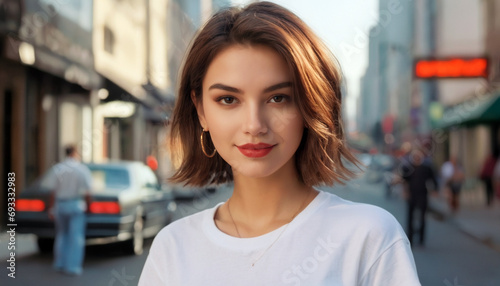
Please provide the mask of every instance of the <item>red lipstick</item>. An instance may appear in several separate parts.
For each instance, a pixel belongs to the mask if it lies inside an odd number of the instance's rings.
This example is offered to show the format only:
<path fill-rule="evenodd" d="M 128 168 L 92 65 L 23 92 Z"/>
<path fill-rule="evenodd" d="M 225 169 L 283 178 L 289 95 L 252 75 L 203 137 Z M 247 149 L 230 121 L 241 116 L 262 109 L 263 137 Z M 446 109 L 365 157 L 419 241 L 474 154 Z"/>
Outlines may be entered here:
<path fill-rule="evenodd" d="M 266 156 L 273 148 L 276 145 L 272 145 L 264 143 L 259 143 L 257 144 L 246 144 L 238 146 L 237 147 L 242 154 L 248 157 L 253 158 L 258 158 Z"/>

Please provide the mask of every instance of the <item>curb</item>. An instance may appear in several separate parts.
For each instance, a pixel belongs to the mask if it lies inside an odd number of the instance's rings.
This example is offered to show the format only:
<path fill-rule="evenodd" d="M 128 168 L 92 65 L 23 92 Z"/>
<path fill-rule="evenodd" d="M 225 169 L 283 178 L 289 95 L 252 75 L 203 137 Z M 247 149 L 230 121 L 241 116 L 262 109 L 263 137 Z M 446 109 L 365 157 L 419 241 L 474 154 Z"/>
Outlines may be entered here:
<path fill-rule="evenodd" d="M 486 234 L 482 234 L 470 229 L 467 225 L 463 223 L 458 220 L 451 220 L 452 224 L 458 227 L 459 230 L 464 233 L 476 240 L 486 245 L 495 250 L 500 252 L 500 243 L 495 242 L 495 240 L 490 235 Z"/>
<path fill-rule="evenodd" d="M 495 239 L 495 235 L 492 235 L 489 231 L 485 231 L 478 228 L 470 227 L 475 224 L 472 220 L 468 223 L 462 218 L 453 215 L 448 206 L 444 200 L 440 198 L 431 198 L 429 202 L 429 211 L 433 216 L 435 218 L 440 221 L 448 222 L 458 228 L 462 232 L 470 237 L 495 250 L 500 252 L 500 236 Z"/>

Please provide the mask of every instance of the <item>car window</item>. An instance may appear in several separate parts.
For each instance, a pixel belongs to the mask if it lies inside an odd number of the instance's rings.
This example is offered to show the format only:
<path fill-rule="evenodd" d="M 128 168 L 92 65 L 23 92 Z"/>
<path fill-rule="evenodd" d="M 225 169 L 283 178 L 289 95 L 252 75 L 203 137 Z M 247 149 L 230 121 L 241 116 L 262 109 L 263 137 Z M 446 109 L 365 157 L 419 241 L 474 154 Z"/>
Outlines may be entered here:
<path fill-rule="evenodd" d="M 123 190 L 130 187 L 130 178 L 128 170 L 124 168 L 120 168 L 104 166 L 89 166 L 92 175 L 93 183 L 93 191 L 97 192 L 101 192 L 105 190 Z"/>

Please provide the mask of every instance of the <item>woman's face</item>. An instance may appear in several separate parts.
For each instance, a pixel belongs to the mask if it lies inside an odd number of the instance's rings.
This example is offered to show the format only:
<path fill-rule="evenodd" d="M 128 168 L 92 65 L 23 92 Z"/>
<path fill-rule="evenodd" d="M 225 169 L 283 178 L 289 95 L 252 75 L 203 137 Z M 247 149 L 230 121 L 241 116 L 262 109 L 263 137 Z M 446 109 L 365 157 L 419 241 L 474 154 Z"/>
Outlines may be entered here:
<path fill-rule="evenodd" d="M 217 55 L 209 66 L 202 84 L 203 100 L 197 104 L 198 113 L 202 127 L 209 131 L 213 142 L 219 154 L 232 168 L 235 176 L 240 174 L 247 177 L 266 177 L 273 174 L 284 166 L 295 167 L 293 158 L 302 138 L 304 127 L 303 119 L 292 99 L 292 78 L 288 70 L 286 62 L 279 54 L 269 47 L 258 45 L 234 45 L 225 49 Z"/>

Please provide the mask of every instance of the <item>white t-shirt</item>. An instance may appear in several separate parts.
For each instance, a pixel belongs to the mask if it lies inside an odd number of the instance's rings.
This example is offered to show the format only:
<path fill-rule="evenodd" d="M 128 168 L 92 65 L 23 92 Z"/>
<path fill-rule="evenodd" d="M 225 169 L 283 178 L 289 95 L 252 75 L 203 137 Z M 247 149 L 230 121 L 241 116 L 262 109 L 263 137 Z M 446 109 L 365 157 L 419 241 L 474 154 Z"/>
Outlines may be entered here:
<path fill-rule="evenodd" d="M 68 157 L 63 161 L 53 166 L 42 180 L 42 186 L 52 191 L 55 191 L 55 195 L 57 199 L 74 199 L 83 198 L 83 194 L 90 192 L 92 185 L 92 177 L 89 168 L 75 159 Z"/>
<path fill-rule="evenodd" d="M 255 285 L 330 285 L 410 286 L 420 285 L 417 275 L 413 257 L 408 240 L 400 225 L 390 213 L 376 206 L 351 202 L 329 193 L 321 191 L 316 197 L 287 227 L 283 226 L 269 233 L 254 238 L 239 238 L 228 235 L 218 229 L 214 221 L 214 215 L 218 206 L 178 220 L 165 227 L 155 238 L 140 278 L 139 285 L 176 285 L 203 286 L 222 285 L 226 286 Z M 250 266 L 256 261 L 255 266 Z"/>

